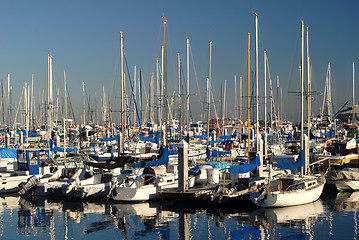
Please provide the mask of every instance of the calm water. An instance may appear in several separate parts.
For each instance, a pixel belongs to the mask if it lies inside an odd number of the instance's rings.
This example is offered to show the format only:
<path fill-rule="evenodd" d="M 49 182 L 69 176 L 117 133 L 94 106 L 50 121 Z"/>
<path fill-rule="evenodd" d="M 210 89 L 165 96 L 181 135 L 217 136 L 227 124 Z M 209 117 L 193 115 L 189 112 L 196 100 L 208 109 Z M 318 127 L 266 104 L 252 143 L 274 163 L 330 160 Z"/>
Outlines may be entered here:
<path fill-rule="evenodd" d="M 0 235 L 2 239 L 116 239 L 237 239 L 358 239 L 359 197 L 359 192 L 353 193 L 342 193 L 326 195 L 319 201 L 307 205 L 287 208 L 263 209 L 241 205 L 224 208 L 215 208 L 207 206 L 192 206 L 188 204 L 157 203 L 125 204 L 120 204 L 109 201 L 84 202 L 57 201 L 41 199 L 34 202 L 14 196 L 0 196 Z"/>

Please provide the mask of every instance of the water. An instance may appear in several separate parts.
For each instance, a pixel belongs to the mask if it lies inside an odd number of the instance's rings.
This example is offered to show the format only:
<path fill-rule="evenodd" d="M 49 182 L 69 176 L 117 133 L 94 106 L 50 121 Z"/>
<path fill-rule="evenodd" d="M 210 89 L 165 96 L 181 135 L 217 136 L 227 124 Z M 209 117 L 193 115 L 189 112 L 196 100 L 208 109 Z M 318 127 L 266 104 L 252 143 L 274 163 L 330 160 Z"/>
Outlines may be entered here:
<path fill-rule="evenodd" d="M 336 193 L 323 196 L 319 201 L 306 205 L 287 208 L 263 209 L 254 207 L 250 205 L 239 205 L 217 208 L 201 204 L 196 206 L 167 202 L 131 204 L 119 204 L 112 201 L 81 202 L 67 201 L 57 201 L 45 199 L 39 199 L 35 202 L 15 196 L 6 195 L 0 197 L 0 238 L 5 239 L 103 239 L 216 239 L 358 239 L 358 224 L 359 192 L 352 193 Z"/>

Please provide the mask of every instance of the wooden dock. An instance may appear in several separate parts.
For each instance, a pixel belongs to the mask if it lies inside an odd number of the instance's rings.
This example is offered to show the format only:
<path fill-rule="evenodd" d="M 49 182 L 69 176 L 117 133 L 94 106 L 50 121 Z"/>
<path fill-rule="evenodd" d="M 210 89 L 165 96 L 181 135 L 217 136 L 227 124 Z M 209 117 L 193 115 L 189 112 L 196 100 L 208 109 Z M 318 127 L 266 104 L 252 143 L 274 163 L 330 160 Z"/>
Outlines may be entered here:
<path fill-rule="evenodd" d="M 171 190 L 159 191 L 159 198 L 164 199 L 175 199 L 190 200 L 194 200 L 196 199 L 209 197 L 216 191 L 217 187 L 221 185 L 224 186 L 230 184 L 231 182 L 230 180 L 226 180 L 224 183 L 222 179 L 219 184 L 206 184 L 196 185 L 190 188 L 186 191 L 185 192 L 181 192 L 177 190 Z"/>

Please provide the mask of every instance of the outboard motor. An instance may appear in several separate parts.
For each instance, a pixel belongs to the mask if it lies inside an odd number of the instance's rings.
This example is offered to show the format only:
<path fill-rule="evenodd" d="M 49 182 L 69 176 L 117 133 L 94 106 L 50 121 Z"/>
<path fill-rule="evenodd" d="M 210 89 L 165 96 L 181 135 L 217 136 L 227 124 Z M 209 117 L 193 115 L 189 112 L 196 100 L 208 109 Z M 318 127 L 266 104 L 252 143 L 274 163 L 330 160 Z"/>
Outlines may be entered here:
<path fill-rule="evenodd" d="M 39 179 L 34 175 L 29 178 L 28 179 L 26 183 L 23 183 L 25 182 L 19 184 L 18 189 L 19 187 L 19 192 L 18 190 L 19 195 L 23 195 L 27 192 L 33 188 L 38 185 L 39 181 Z"/>

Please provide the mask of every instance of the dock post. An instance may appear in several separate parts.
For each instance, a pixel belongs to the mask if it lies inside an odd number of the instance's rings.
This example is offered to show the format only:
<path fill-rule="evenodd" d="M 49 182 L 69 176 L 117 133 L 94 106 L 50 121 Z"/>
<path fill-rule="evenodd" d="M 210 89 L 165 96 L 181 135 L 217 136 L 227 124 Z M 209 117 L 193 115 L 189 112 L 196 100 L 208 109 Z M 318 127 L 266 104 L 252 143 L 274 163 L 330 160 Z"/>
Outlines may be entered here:
<path fill-rule="evenodd" d="M 179 169 L 179 173 L 178 180 L 179 178 L 178 185 L 178 191 L 180 192 L 184 192 L 189 189 L 188 188 L 188 144 L 186 141 L 182 140 L 178 145 L 178 159 Z"/>
<path fill-rule="evenodd" d="M 23 131 L 20 130 L 19 136 L 20 140 L 20 144 L 23 144 L 23 138 L 24 140 L 23 135 Z"/>
<path fill-rule="evenodd" d="M 7 148 L 10 147 L 10 136 L 8 132 L 5 136 L 5 145 Z"/>
<path fill-rule="evenodd" d="M 120 132 L 119 132 L 117 140 L 118 142 L 118 157 L 122 156 L 120 155 L 124 153 L 124 148 L 123 144 L 124 146 L 123 134 Z"/>

